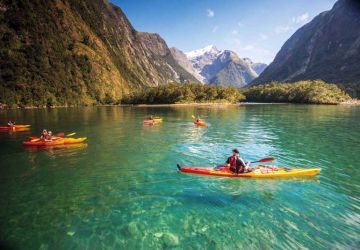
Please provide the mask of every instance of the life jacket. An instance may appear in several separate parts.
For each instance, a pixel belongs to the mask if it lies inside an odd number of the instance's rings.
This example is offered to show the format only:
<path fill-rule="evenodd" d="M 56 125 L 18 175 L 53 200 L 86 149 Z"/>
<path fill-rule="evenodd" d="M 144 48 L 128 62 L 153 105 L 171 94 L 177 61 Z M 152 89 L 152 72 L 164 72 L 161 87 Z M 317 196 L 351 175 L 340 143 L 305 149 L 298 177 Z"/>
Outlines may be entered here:
<path fill-rule="evenodd" d="M 237 157 L 235 156 L 231 156 L 229 160 L 230 168 L 231 168 L 235 169 L 236 167 Z"/>

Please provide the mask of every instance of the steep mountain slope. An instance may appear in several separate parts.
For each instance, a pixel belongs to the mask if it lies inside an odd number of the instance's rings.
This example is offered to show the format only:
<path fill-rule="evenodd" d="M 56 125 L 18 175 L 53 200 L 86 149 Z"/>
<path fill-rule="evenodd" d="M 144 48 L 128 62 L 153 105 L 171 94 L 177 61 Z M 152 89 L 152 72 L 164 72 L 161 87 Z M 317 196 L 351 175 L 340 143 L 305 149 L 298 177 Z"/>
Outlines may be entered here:
<path fill-rule="evenodd" d="M 209 45 L 207 47 L 186 53 L 187 58 L 192 62 L 193 66 L 197 71 L 203 78 L 205 82 L 212 85 L 227 86 L 243 87 L 259 75 L 252 68 L 251 64 L 251 60 L 247 61 L 240 58 L 238 56 L 235 52 L 227 50 L 221 51 L 217 49 L 214 45 Z"/>
<path fill-rule="evenodd" d="M 184 52 L 176 48 L 172 47 L 170 50 L 172 55 L 179 65 L 181 66 L 187 71 L 195 77 L 198 81 L 202 82 L 204 79 L 193 66 L 191 62 L 188 59 Z"/>
<path fill-rule="evenodd" d="M 228 50 L 224 50 L 211 65 L 207 65 L 203 68 L 202 73 L 204 75 L 209 79 L 209 85 L 226 86 L 231 86 L 240 88 L 245 86 L 255 78 L 258 77 L 256 73 L 251 67 L 248 63 L 238 57 L 236 53 Z"/>
<path fill-rule="evenodd" d="M 253 61 L 249 58 L 243 58 L 244 61 L 250 64 L 251 68 L 258 74 L 256 75 L 259 75 L 264 71 L 267 66 L 267 64 L 263 63 L 257 63 L 251 62 Z"/>
<path fill-rule="evenodd" d="M 156 86 L 174 81 L 181 81 L 186 79 L 195 80 L 193 76 L 186 71 L 174 60 L 169 49 L 163 39 L 156 34 L 137 32 L 132 26 L 120 8 L 111 4 L 106 0 L 56 0 L 52 1 L 40 0 L 25 1 L 17 0 L 0 0 L 0 102 L 10 104 L 35 105 L 65 105 L 87 103 L 109 103 L 119 99 L 132 89 L 143 88 L 149 86 Z"/>
<path fill-rule="evenodd" d="M 258 78 L 253 81 L 252 84 L 257 84 L 275 81 L 285 82 L 286 81 L 292 82 L 300 80 L 313 79 L 319 79 L 333 83 L 341 83 L 346 86 L 352 84 L 359 92 L 360 78 L 360 39 L 360 2 L 355 0 L 339 0 L 330 11 L 323 12 L 293 34 L 280 50 L 273 61 Z"/>

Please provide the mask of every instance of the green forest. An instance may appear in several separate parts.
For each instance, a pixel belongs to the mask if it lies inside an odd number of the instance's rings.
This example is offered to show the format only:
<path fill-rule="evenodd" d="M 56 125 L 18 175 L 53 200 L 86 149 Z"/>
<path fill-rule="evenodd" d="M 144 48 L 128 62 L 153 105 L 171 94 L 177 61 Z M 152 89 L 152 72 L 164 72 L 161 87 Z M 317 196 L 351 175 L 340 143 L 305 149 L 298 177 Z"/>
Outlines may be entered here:
<path fill-rule="evenodd" d="M 121 103 L 126 104 L 164 104 L 187 103 L 207 103 L 205 102 L 214 103 L 236 103 L 245 100 L 245 96 L 241 93 L 239 89 L 231 87 L 221 87 L 205 85 L 194 83 L 188 83 L 182 84 L 172 83 L 172 84 L 156 87 L 149 88 L 144 90 L 140 90 L 133 93 L 125 97 L 121 101 Z"/>
<path fill-rule="evenodd" d="M 346 101 L 352 98 L 342 90 L 335 84 L 329 84 L 319 80 L 309 80 L 307 81 L 301 81 L 294 83 L 280 83 L 274 82 L 269 84 L 259 85 L 244 89 L 243 93 L 246 97 L 246 101 L 253 102 L 275 102 L 298 103 L 327 104 L 335 104 Z"/>

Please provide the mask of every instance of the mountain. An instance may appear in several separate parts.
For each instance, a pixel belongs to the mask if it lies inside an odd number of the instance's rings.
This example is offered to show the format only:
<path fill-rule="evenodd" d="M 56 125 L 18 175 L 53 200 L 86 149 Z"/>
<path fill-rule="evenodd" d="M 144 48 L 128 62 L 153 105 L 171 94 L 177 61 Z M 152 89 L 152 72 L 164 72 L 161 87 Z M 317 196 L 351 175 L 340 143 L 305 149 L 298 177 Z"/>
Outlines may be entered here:
<path fill-rule="evenodd" d="M 200 49 L 184 53 L 191 62 L 196 71 L 203 77 L 203 81 L 206 82 L 208 81 L 208 77 L 205 76 L 202 72 L 203 68 L 207 65 L 211 65 L 221 52 L 221 51 L 217 49 L 214 45 L 210 45 Z"/>
<path fill-rule="evenodd" d="M 193 66 L 190 60 L 188 60 L 188 59 L 184 52 L 176 48 L 172 47 L 170 50 L 172 55 L 179 65 L 184 68 L 184 69 L 195 77 L 198 81 L 203 82 L 204 80 L 204 79 Z"/>
<path fill-rule="evenodd" d="M 239 58 L 237 54 L 233 51 L 227 50 L 222 51 L 217 49 L 214 45 L 209 45 L 204 48 L 185 53 L 187 57 L 191 62 L 193 66 L 199 74 L 203 77 L 203 81 L 211 85 L 226 86 L 243 87 L 257 77 L 258 75 L 249 62 Z"/>
<path fill-rule="evenodd" d="M 351 85 L 357 88 L 357 93 L 360 93 L 360 56 L 360 2 L 353 0 L 339 0 L 330 11 L 323 12 L 317 16 L 309 23 L 305 25 L 295 32 L 285 43 L 272 62 L 259 77 L 251 83 L 256 84 L 265 83 L 273 81 L 286 82 L 294 82 L 299 80 L 320 79 L 332 83 L 339 83 L 344 85 L 345 87 Z"/>
<path fill-rule="evenodd" d="M 243 58 L 244 61 L 250 64 L 252 69 L 258 74 L 256 75 L 259 75 L 264 71 L 267 66 L 267 64 L 263 63 L 257 63 L 251 62 L 253 61 L 249 58 Z"/>
<path fill-rule="evenodd" d="M 0 102 L 12 105 L 20 104 L 28 106 L 35 105 L 61 105 L 103 103 L 111 103 L 120 99 L 132 90 L 161 85 L 176 81 L 198 81 L 177 63 L 163 39 L 157 34 L 136 31 L 123 13 L 120 8 L 110 3 L 106 0 L 69 0 L 55 1 L 33 0 L 29 1 L 15 0 L 0 0 Z"/>

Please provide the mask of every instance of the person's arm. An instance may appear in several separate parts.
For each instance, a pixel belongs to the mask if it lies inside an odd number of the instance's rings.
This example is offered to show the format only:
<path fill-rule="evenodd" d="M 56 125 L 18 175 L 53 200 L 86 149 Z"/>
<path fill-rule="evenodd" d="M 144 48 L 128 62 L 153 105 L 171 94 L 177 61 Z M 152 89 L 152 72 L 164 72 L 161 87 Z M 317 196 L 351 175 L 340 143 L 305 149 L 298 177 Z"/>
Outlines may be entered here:
<path fill-rule="evenodd" d="M 230 164 L 230 158 L 229 156 L 226 162 L 226 164 L 229 168 Z"/>
<path fill-rule="evenodd" d="M 238 161 L 238 165 L 243 166 L 241 167 L 246 168 L 247 167 L 245 161 L 241 158 L 239 156 Z"/>

